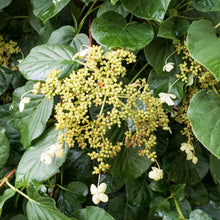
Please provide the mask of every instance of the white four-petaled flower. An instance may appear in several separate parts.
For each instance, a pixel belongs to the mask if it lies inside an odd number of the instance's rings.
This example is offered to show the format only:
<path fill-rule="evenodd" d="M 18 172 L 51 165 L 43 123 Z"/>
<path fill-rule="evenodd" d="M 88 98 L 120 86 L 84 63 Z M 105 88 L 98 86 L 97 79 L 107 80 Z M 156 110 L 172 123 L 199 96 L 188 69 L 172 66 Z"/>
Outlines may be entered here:
<path fill-rule="evenodd" d="M 92 199 L 93 203 L 97 205 L 100 201 L 105 202 L 109 201 L 108 200 L 108 195 L 105 194 L 106 188 L 107 190 L 107 185 L 105 183 L 101 183 L 97 188 L 93 183 L 90 188 L 90 189 L 92 196 L 93 194 Z"/>
<path fill-rule="evenodd" d="M 23 112 L 25 104 L 29 103 L 31 99 L 29 97 L 26 97 L 22 98 L 19 104 L 19 111 L 22 112 Z"/>
<path fill-rule="evenodd" d="M 163 170 L 159 168 L 155 167 L 152 167 L 152 171 L 149 172 L 149 178 L 154 179 L 152 180 L 159 181 L 161 179 L 163 179 Z"/>
<path fill-rule="evenodd" d="M 170 72 L 174 67 L 174 63 L 168 62 L 170 63 L 166 63 L 163 67 L 163 71 Z"/>
<path fill-rule="evenodd" d="M 171 99 L 175 99 L 177 97 L 173 94 L 167 93 L 160 92 L 162 93 L 159 93 L 159 95 L 161 103 L 166 103 L 171 106 L 174 105 L 174 101 Z"/>

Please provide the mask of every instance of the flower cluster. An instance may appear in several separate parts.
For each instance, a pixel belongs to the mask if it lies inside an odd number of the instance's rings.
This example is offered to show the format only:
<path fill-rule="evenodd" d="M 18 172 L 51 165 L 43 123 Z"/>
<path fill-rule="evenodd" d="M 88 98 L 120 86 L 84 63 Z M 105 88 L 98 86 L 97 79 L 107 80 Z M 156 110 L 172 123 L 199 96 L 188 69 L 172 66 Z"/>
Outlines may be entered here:
<path fill-rule="evenodd" d="M 163 179 L 163 170 L 159 168 L 155 167 L 152 167 L 152 171 L 150 171 L 148 175 L 149 175 L 149 178 L 153 179 L 155 181 L 160 181 L 158 180 Z"/>
<path fill-rule="evenodd" d="M 58 94 L 62 100 L 55 106 L 56 115 L 55 116 L 57 122 L 55 127 L 61 131 L 59 137 L 60 142 L 65 141 L 72 148 L 76 142 L 81 149 L 88 149 L 90 157 L 98 162 L 98 166 L 94 168 L 94 174 L 98 174 L 101 171 L 105 172 L 110 166 L 107 162 L 108 158 L 114 158 L 121 149 L 122 145 L 136 147 L 142 147 L 138 154 L 145 155 L 154 160 L 157 154 L 151 150 L 156 142 L 156 137 L 153 132 L 160 126 L 164 129 L 168 129 L 168 120 L 167 116 L 164 112 L 160 100 L 152 96 L 144 79 L 125 85 L 121 82 L 126 74 L 126 69 L 124 65 L 135 62 L 135 55 L 127 50 L 121 49 L 105 53 L 101 47 L 95 46 L 86 50 L 85 64 L 76 58 L 85 54 L 78 54 L 74 56 L 74 60 L 83 66 L 76 71 L 74 71 L 66 78 L 60 81 L 57 77 L 60 71 L 52 70 L 44 83 L 39 83 L 35 84 L 34 89 L 35 95 L 39 90 L 49 98 Z M 113 125 L 121 128 L 122 121 L 131 121 L 137 132 L 125 131 L 124 141 L 112 143 L 107 134 L 107 131 L 111 130 Z"/>
<path fill-rule="evenodd" d="M 41 154 L 41 156 L 40 160 L 44 163 L 48 165 L 50 165 L 52 162 L 52 158 L 55 156 L 61 158 L 64 156 L 64 145 L 57 143 L 55 144 L 50 146 L 46 151 Z"/>
<path fill-rule="evenodd" d="M 195 164 L 197 164 L 198 160 L 198 159 L 195 155 L 195 151 L 194 146 L 189 143 L 182 143 L 181 146 L 180 150 L 183 151 L 185 151 L 186 155 L 187 153 L 187 158 L 185 159 L 189 160 L 193 160 L 191 161 Z"/>

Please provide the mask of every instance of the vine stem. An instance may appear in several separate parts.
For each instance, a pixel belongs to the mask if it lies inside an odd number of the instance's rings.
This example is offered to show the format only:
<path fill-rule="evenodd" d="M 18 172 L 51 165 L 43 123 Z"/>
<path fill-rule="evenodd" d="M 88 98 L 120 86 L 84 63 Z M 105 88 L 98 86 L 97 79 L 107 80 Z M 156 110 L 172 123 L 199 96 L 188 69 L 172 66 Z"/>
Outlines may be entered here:
<path fill-rule="evenodd" d="M 4 178 L 3 179 L 3 180 L 0 184 L 0 189 L 2 187 L 7 180 L 8 179 L 14 174 L 15 170 L 15 168 Z"/>
<path fill-rule="evenodd" d="M 220 26 L 220 22 L 215 26 L 215 30 L 216 29 Z"/>
<path fill-rule="evenodd" d="M 174 201 L 177 211 L 179 215 L 182 220 L 186 220 L 180 208 L 178 203 L 174 194 L 171 195 Z"/>
<path fill-rule="evenodd" d="M 55 184 L 54 187 L 53 186 L 52 190 L 50 194 L 50 198 L 54 197 L 53 196 L 54 191 L 55 189 Z M 55 174 L 54 179 L 55 177 L 55 182 L 53 183 L 56 184 L 57 178 L 57 174 Z"/>
<path fill-rule="evenodd" d="M 131 83 L 133 83 L 137 78 L 143 71 L 148 65 L 150 63 L 146 63 L 141 69 L 133 78 L 130 82 Z"/>
<path fill-rule="evenodd" d="M 36 201 L 32 199 L 28 196 L 19 190 L 9 183 L 7 177 L 6 179 L 6 184 L 12 189 L 17 192 L 30 201 L 36 202 Z"/>
<path fill-rule="evenodd" d="M 169 93 L 172 87 L 172 86 L 176 84 L 180 78 L 178 78 L 178 79 L 174 81 L 171 85 L 168 90 L 168 94 Z"/>
<path fill-rule="evenodd" d="M 89 46 L 92 47 L 92 39 L 91 28 L 91 24 L 92 18 L 90 15 L 89 22 Z"/>

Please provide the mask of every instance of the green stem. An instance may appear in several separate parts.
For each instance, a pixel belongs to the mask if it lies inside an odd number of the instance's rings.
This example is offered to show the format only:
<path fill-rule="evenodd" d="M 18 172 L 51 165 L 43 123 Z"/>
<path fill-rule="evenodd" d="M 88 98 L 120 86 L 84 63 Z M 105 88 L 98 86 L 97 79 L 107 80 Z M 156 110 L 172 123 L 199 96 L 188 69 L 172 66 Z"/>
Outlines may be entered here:
<path fill-rule="evenodd" d="M 186 3 L 178 7 L 177 9 L 180 9 L 188 5 L 189 3 L 190 5 L 190 2 L 186 2 Z"/>
<path fill-rule="evenodd" d="M 168 60 L 168 59 L 174 54 L 177 52 L 176 50 L 174 51 L 166 58 L 165 63 L 166 65 Z"/>
<path fill-rule="evenodd" d="M 150 63 L 146 63 L 141 69 L 133 78 L 130 82 L 131 83 L 133 83 L 137 78 L 143 71 L 148 65 Z"/>
<path fill-rule="evenodd" d="M 80 31 L 85 21 L 85 20 L 90 13 L 92 13 L 93 10 L 92 9 L 94 5 L 95 5 L 97 1 L 94 1 L 90 8 L 89 9 L 86 14 L 82 19 L 81 22 L 80 22 L 75 35 L 79 34 Z"/>
<path fill-rule="evenodd" d="M 174 201 L 177 211 L 180 217 L 180 219 L 185 220 L 186 220 L 180 208 L 178 203 L 174 194 L 172 194 L 172 197 Z"/>
<path fill-rule="evenodd" d="M 174 81 L 171 85 L 168 90 L 168 94 L 169 93 L 172 87 L 180 78 L 178 78 L 178 79 Z"/>
<path fill-rule="evenodd" d="M 220 26 L 220 22 L 215 26 L 215 30 L 216 29 Z"/>
<path fill-rule="evenodd" d="M 131 23 L 133 18 L 133 14 L 131 14 L 131 16 L 129 20 L 129 23 Z"/>
<path fill-rule="evenodd" d="M 27 19 L 29 17 L 27 16 L 13 16 L 15 17 L 10 17 L 10 19 Z"/>
<path fill-rule="evenodd" d="M 213 84 L 212 88 L 217 95 L 220 96 L 220 95 L 216 89 L 214 85 Z"/>
<path fill-rule="evenodd" d="M 17 189 L 12 185 L 8 182 L 8 179 L 6 179 L 6 184 L 12 189 L 17 192 L 30 201 L 35 202 L 36 202 L 36 201 L 32 199 L 28 196 L 19 190 Z"/>
<path fill-rule="evenodd" d="M 61 186 L 63 186 L 63 165 L 61 168 Z"/>
<path fill-rule="evenodd" d="M 179 8 L 177 7 L 179 7 L 183 4 L 185 0 L 182 0 L 182 1 L 174 7 L 177 9 Z"/>
<path fill-rule="evenodd" d="M 107 98 L 105 94 L 104 98 L 101 109 L 99 114 L 100 116 L 103 112 L 106 100 L 106 99 Z"/>
<path fill-rule="evenodd" d="M 178 15 L 176 16 L 178 17 L 192 20 L 196 19 L 194 20 L 199 19 L 203 19 L 205 17 L 189 17 Z"/>
<path fill-rule="evenodd" d="M 190 8 L 188 9 L 187 9 L 184 11 L 179 12 L 179 14 L 183 14 L 189 11 L 194 10 L 194 8 Z"/>

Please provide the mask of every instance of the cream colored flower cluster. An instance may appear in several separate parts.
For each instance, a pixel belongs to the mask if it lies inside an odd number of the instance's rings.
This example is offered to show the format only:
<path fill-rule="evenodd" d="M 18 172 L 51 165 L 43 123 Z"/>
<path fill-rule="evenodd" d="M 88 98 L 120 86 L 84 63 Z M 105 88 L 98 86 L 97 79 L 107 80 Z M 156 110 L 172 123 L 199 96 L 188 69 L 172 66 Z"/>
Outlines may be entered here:
<path fill-rule="evenodd" d="M 195 155 L 195 151 L 194 146 L 189 143 L 182 143 L 181 146 L 180 150 L 183 151 L 185 151 L 186 155 L 187 153 L 187 158 L 185 159 L 189 160 L 193 160 L 191 161 L 195 164 L 197 164 L 198 160 L 198 159 Z"/>

